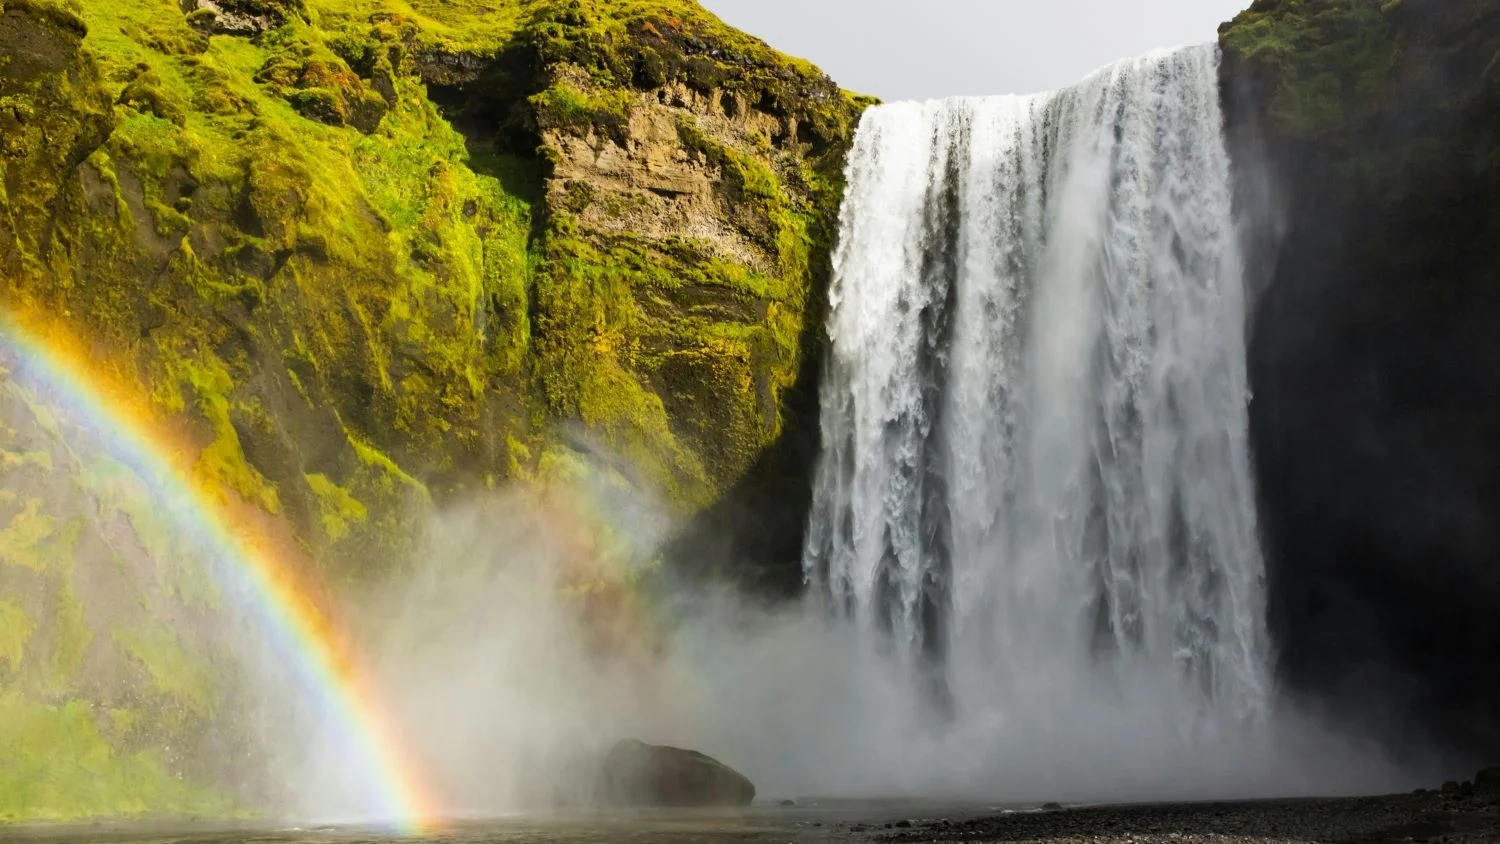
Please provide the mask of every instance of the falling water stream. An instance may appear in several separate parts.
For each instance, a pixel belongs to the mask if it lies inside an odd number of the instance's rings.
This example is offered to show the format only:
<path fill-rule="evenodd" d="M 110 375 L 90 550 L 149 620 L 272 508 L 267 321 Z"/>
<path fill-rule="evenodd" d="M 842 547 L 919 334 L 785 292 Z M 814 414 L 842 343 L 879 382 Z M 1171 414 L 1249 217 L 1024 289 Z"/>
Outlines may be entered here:
<path fill-rule="evenodd" d="M 949 718 L 974 730 L 1050 736 L 1088 760 L 1090 731 L 1143 729 L 1192 741 L 1258 721 L 1268 705 L 1268 659 L 1253 483 L 1248 456 L 1245 303 L 1218 93 L 1217 52 L 1202 47 L 1147 55 L 1102 71 L 1075 88 L 1038 96 L 961 99 L 879 106 L 865 115 L 851 159 L 831 296 L 831 352 L 822 393 L 823 443 L 805 559 L 806 576 L 835 612 L 886 641 L 892 659 L 910 669 Z"/>

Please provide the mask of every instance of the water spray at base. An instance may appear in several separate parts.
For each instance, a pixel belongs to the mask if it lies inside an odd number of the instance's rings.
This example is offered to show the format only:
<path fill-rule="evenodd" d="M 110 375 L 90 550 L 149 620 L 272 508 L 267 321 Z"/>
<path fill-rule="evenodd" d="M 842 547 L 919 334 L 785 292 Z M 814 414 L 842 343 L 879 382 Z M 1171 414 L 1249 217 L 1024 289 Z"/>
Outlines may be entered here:
<path fill-rule="evenodd" d="M 672 529 L 633 483 L 583 456 L 572 479 L 547 495 L 520 494 L 439 519 L 418 580 L 392 589 L 384 658 L 446 786 L 465 808 L 585 801 L 599 749 L 625 736 L 695 747 L 741 768 L 769 795 L 1111 801 L 1373 792 L 1406 784 L 1375 750 L 1350 746 L 1275 694 L 1248 440 L 1245 301 L 1213 47 L 1134 58 L 1056 94 L 879 106 L 866 114 L 852 154 L 831 298 L 830 357 L 822 388 L 822 442 L 804 567 L 811 588 L 804 604 L 773 609 L 749 605 L 731 590 L 680 589 L 652 555 Z"/>

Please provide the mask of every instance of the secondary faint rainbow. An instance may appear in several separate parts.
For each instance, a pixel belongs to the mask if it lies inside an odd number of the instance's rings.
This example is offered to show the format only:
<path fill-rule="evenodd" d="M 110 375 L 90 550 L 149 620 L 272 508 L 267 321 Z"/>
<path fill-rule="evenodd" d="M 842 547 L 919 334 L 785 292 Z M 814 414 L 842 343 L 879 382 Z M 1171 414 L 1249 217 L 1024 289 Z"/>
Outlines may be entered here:
<path fill-rule="evenodd" d="M 176 442 L 152 421 L 149 405 L 131 379 L 91 355 L 61 324 L 41 319 L 22 320 L 18 315 L 0 310 L 0 361 L 12 366 L 12 377 L 31 388 L 40 387 L 78 418 L 69 420 L 89 429 L 111 457 L 128 465 L 170 505 L 180 528 L 194 537 L 214 559 L 211 568 L 227 593 L 242 597 L 282 654 L 293 661 L 305 689 L 345 735 L 347 746 L 367 776 L 379 821 L 416 834 L 431 827 L 434 804 L 421 786 L 415 763 L 401 752 L 394 723 L 384 709 L 374 684 L 347 653 L 341 631 L 315 597 L 318 593 L 265 532 L 236 511 L 238 506 L 224 492 L 196 482 L 190 469 L 194 449 Z"/>

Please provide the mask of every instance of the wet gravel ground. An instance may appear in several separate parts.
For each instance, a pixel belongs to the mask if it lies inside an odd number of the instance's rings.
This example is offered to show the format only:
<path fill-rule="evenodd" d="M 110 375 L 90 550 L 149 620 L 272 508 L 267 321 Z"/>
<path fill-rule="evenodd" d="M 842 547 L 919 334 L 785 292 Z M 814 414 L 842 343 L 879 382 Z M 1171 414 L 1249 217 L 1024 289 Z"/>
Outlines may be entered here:
<path fill-rule="evenodd" d="M 1052 844 L 1240 844 L 1267 842 L 1325 842 L 1329 844 L 1392 844 L 1410 842 L 1476 842 L 1500 844 L 1500 794 L 1488 798 L 1455 792 L 1367 798 L 1144 805 L 1023 810 L 994 815 L 994 807 L 891 802 L 811 803 L 788 807 L 772 804 L 735 812 L 663 812 L 462 822 L 429 836 L 415 838 L 355 827 L 293 827 L 120 824 L 0 828 L 0 840 L 20 840 L 38 844 L 366 844 L 594 844 L 917 844 L 921 842 L 1045 842 Z"/>
<path fill-rule="evenodd" d="M 852 829 L 891 844 L 915 844 L 919 842 L 1029 842 L 1137 844 L 1239 844 L 1243 842 L 1371 842 L 1500 842 L 1500 797 L 1484 798 L 1430 793 L 1387 797 L 1190 804 L 1097 807 L 1011 814 L 956 822 L 939 819 L 900 821 L 888 828 Z"/>

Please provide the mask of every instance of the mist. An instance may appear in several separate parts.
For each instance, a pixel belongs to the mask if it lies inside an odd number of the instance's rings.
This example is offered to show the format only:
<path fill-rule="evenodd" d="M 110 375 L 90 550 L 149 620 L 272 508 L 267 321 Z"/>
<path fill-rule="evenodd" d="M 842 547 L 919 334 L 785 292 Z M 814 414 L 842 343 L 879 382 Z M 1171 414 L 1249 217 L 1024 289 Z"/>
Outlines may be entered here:
<path fill-rule="evenodd" d="M 957 706 L 934 707 L 923 672 L 875 629 L 838 616 L 816 596 L 769 605 L 729 584 L 682 574 L 700 561 L 677 540 L 691 526 L 621 460 L 595 448 L 550 461 L 549 474 L 428 511 L 412 557 L 344 597 L 351 652 L 370 668 L 372 702 L 390 715 L 392 738 L 435 815 L 454 818 L 585 811 L 595 806 L 599 759 L 617 740 L 632 738 L 702 750 L 748 775 L 765 801 L 786 798 L 931 798 L 1013 804 L 1347 793 L 1387 790 L 1409 782 L 1374 749 L 1347 743 L 1287 705 L 1232 730 L 1206 731 L 1181 686 L 1102 670 L 1080 684 L 1076 670 L 1044 659 L 949 671 Z M 27 404 L 6 401 L 8 424 L 71 455 L 43 480 L 9 474 L 11 492 L 46 495 L 52 510 L 101 519 L 112 543 L 88 539 L 77 547 L 76 567 L 113 594 L 83 593 L 95 620 L 130 606 L 175 629 L 183 663 L 212 678 L 222 702 L 199 711 L 185 692 L 152 712 L 173 773 L 215 783 L 247 805 L 291 821 L 381 822 L 394 820 L 363 736 L 306 676 L 296 655 L 222 578 L 222 564 L 185 540 L 127 550 L 123 537 L 174 537 L 191 514 L 125 473 L 105 488 L 82 467 L 110 465 L 85 430 L 38 421 L 46 398 L 27 394 Z M 106 707 L 139 698 L 126 681 L 131 669 L 98 656 L 88 693 Z M 199 735 L 168 728 L 197 711 L 213 713 Z M 205 595 L 186 610 L 154 592 L 163 586 L 181 603 L 193 583 Z M 128 524 L 109 515 L 116 506 L 132 514 Z"/>
<path fill-rule="evenodd" d="M 1217 735 L 1203 730 L 1177 689 L 1104 674 L 1085 688 L 1039 664 L 1025 677 L 957 677 L 955 682 L 987 684 L 995 697 L 948 712 L 932 706 L 916 673 L 870 630 L 834 619 L 816 599 L 766 607 L 724 584 L 684 586 L 657 554 L 679 529 L 657 498 L 593 461 L 578 464 L 568 480 L 524 485 L 434 513 L 417 571 L 369 591 L 357 614 L 372 632 L 371 660 L 443 817 L 478 817 L 585 810 L 595 807 L 598 760 L 616 742 L 627 737 L 700 750 L 744 772 L 758 786 L 759 798 L 926 798 L 1016 805 L 1046 801 L 1093 802 L 1368 793 L 1408 782 L 1378 751 L 1337 740 L 1289 708 Z M 289 733 L 281 739 L 302 752 L 277 763 L 292 785 L 287 816 L 359 818 L 363 771 L 348 769 L 346 749 Z"/>

